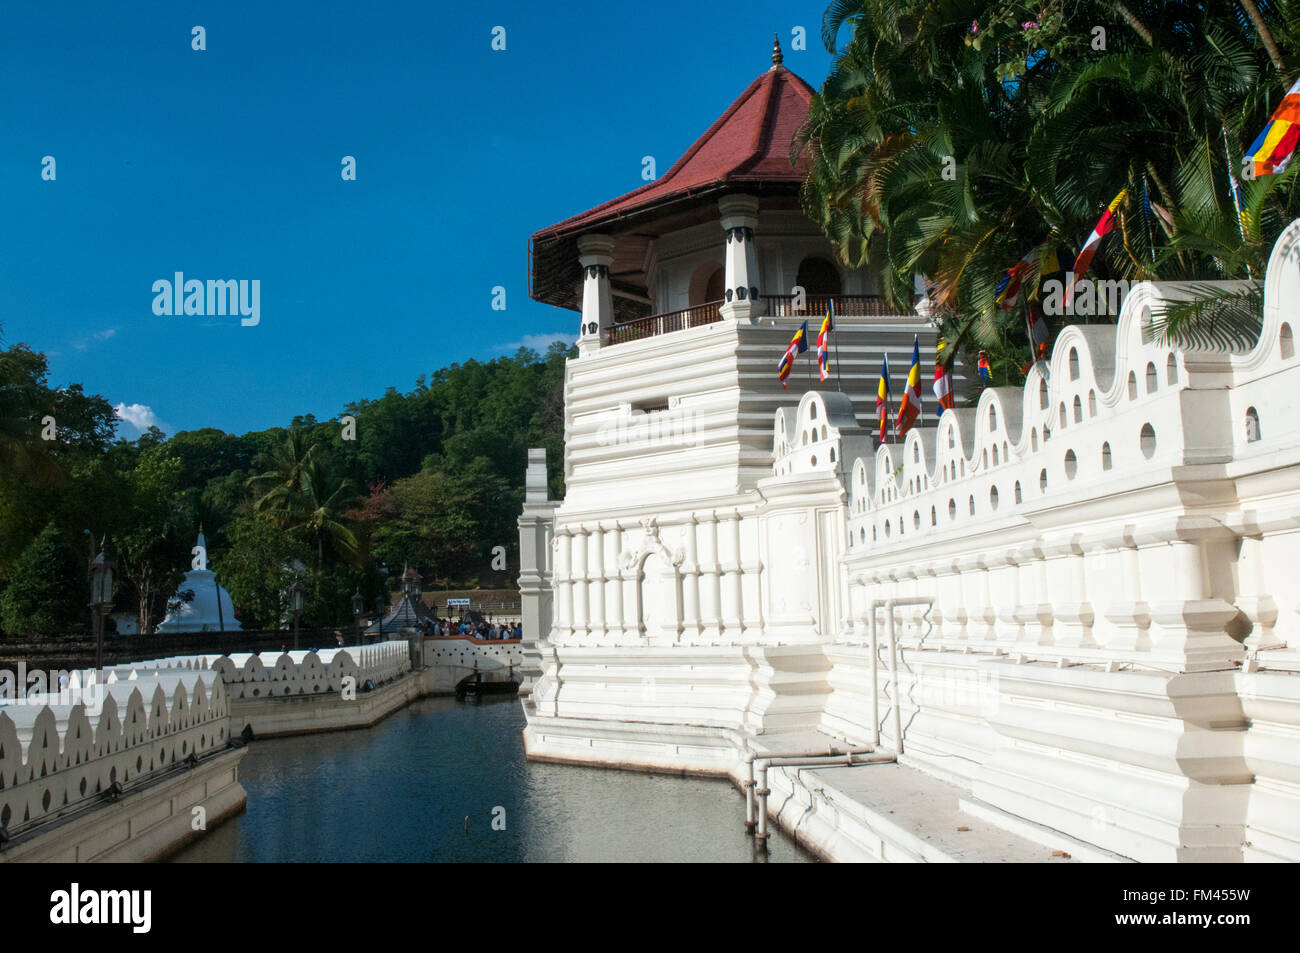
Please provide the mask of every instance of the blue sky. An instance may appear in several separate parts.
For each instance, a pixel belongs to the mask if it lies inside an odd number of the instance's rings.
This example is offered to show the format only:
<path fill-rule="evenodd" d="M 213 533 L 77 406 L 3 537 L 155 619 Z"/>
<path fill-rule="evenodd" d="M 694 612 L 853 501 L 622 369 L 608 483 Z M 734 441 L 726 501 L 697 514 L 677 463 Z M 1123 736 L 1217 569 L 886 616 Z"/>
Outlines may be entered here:
<path fill-rule="evenodd" d="M 575 331 L 577 315 L 528 299 L 526 239 L 535 231 L 641 185 L 641 157 L 653 154 L 661 174 L 768 65 L 772 33 L 781 34 L 787 66 L 818 87 L 831 63 L 818 38 L 825 2 L 795 2 L 523 3 L 222 3 L 8 4 L 0 14 L 0 317 L 4 344 L 24 342 L 49 355 L 53 384 L 81 382 L 143 424 L 155 420 L 168 432 L 210 426 L 236 432 L 286 424 L 296 413 L 335 416 L 350 399 L 412 388 L 418 375 L 472 357 L 487 359 Z M 153 314 L 152 284 L 179 271 L 196 279 L 259 279 L 262 321 L 254 328 L 227 319 Z M 341 159 L 356 157 L 357 181 L 342 181 Z M 789 49 L 796 25 L 807 29 L 807 51 Z M 492 287 L 506 288 L 506 311 L 491 310 Z M 206 51 L 190 48 L 195 24 L 206 30 Z M 505 26 L 506 51 L 490 48 L 495 26 Z M 56 180 L 41 178 L 44 156 L 54 156 Z"/>

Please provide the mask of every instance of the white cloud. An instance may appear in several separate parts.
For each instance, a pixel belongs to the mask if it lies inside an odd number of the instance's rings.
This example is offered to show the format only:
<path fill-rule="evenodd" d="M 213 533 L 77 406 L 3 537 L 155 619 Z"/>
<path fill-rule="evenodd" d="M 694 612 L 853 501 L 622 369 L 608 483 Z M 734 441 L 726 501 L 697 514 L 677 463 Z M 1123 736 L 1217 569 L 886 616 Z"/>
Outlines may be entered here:
<path fill-rule="evenodd" d="M 145 432 L 152 426 L 156 426 L 162 429 L 166 429 L 153 410 L 148 405 L 119 403 L 114 408 L 117 417 L 141 434 Z"/>
<path fill-rule="evenodd" d="M 91 342 L 96 343 L 106 341 L 113 337 L 116 333 L 116 329 L 105 329 L 105 330 L 93 333 L 89 338 L 83 338 L 78 340 L 73 343 L 74 348 L 79 351 L 85 351 Z"/>
<path fill-rule="evenodd" d="M 494 350 L 513 352 L 521 348 L 527 348 L 543 354 L 553 342 L 562 342 L 569 346 L 577 342 L 577 335 L 559 332 L 541 334 L 527 334 L 520 340 L 497 346 Z"/>

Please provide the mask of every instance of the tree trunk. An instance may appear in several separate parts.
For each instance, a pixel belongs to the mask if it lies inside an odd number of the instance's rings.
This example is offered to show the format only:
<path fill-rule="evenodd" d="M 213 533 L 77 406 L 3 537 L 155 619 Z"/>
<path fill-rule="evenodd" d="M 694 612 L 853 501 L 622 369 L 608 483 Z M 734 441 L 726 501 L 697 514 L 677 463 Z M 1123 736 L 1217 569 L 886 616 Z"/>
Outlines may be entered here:
<path fill-rule="evenodd" d="M 1280 73 L 1285 71 L 1280 52 L 1257 7 L 1253 0 L 1240 0 L 1242 6 L 1250 17 L 1273 64 Z"/>

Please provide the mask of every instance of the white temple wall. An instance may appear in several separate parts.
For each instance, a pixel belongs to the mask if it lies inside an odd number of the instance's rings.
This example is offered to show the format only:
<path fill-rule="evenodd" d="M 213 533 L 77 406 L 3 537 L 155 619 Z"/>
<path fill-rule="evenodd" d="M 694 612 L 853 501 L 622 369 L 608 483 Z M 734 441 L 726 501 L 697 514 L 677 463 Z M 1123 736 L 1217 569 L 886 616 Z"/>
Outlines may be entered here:
<path fill-rule="evenodd" d="M 730 769 L 747 732 L 817 728 L 835 738 L 903 747 L 902 761 L 965 786 L 973 803 L 1040 824 L 1124 857 L 1142 860 L 1300 859 L 1300 595 L 1292 567 L 1300 563 L 1300 418 L 1286 406 L 1300 387 L 1293 328 L 1300 314 L 1299 221 L 1278 240 L 1267 274 L 1265 320 L 1257 344 L 1236 349 L 1176 349 L 1152 340 L 1149 324 L 1160 301 L 1189 293 L 1181 284 L 1139 284 L 1128 297 L 1117 326 L 1069 326 L 1021 388 L 986 388 L 975 407 L 955 411 L 876 451 L 856 409 L 842 394 L 808 390 L 794 407 L 774 382 L 771 357 L 788 341 L 788 328 L 720 324 L 603 349 L 570 364 L 570 496 L 555 510 L 555 627 L 542 651 L 544 674 L 528 732 L 530 755 L 707 770 Z M 694 445 L 651 453 L 635 447 L 603 451 L 591 436 L 615 399 L 635 401 L 651 393 L 708 408 Z M 846 390 L 869 396 L 883 338 L 862 334 L 847 345 Z M 882 601 L 921 597 L 931 604 L 896 608 L 897 672 L 889 670 Z M 879 618 L 873 719 L 872 612 Z"/>

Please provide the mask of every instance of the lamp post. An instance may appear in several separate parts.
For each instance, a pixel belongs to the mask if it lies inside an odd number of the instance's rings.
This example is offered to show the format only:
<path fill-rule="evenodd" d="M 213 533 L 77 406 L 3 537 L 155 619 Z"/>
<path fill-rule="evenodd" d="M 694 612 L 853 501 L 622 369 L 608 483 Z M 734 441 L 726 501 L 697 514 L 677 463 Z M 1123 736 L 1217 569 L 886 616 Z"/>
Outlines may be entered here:
<path fill-rule="evenodd" d="M 96 646 L 95 667 L 97 672 L 102 672 L 103 664 L 103 615 L 113 604 L 112 594 L 114 571 L 117 563 L 107 556 L 103 538 L 100 553 L 90 562 L 92 625 Z"/>
<path fill-rule="evenodd" d="M 293 617 L 294 647 L 295 651 L 299 649 L 299 618 L 304 606 L 305 589 L 300 580 L 296 580 L 288 589 L 290 600 L 290 609 Z"/>
<path fill-rule="evenodd" d="M 357 645 L 361 644 L 360 625 L 361 616 L 364 612 L 364 597 L 360 594 L 359 587 L 351 598 L 351 606 L 354 617 L 354 626 L 357 636 Z"/>

